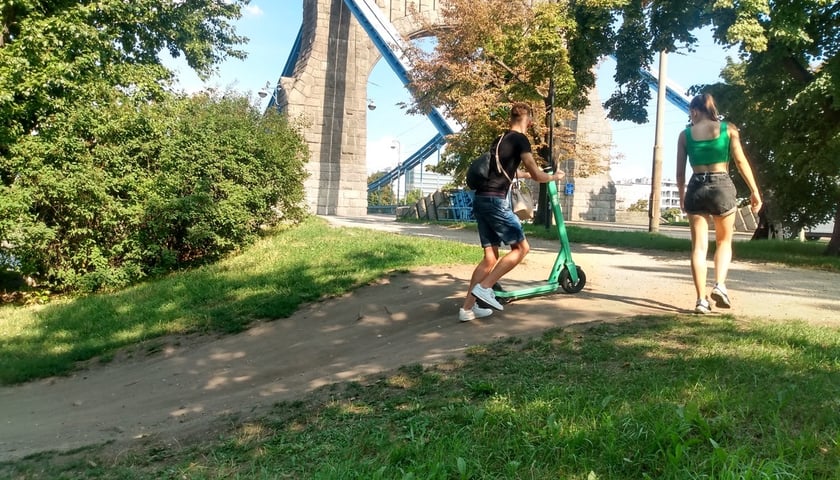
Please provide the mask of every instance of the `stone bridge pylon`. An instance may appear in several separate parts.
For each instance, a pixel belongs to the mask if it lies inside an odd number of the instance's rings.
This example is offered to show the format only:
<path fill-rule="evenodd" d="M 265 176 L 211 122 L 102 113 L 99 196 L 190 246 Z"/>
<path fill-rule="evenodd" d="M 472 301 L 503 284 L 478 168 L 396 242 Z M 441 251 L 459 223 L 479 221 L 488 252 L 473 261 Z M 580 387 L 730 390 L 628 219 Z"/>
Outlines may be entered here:
<path fill-rule="evenodd" d="M 310 211 L 315 214 L 358 216 L 366 214 L 367 200 L 366 146 L 367 104 L 367 83 L 371 71 L 381 57 L 373 43 L 343 0 L 303 0 L 303 20 L 298 53 L 291 76 L 281 77 L 276 92 L 276 106 L 289 114 L 290 118 L 302 118 L 306 124 L 304 136 L 310 150 L 310 161 L 307 167 L 310 176 L 305 184 Z M 376 0 L 378 5 L 403 38 L 413 38 L 422 35 L 421 27 L 407 10 L 412 6 L 433 22 L 438 16 L 439 0 Z"/>

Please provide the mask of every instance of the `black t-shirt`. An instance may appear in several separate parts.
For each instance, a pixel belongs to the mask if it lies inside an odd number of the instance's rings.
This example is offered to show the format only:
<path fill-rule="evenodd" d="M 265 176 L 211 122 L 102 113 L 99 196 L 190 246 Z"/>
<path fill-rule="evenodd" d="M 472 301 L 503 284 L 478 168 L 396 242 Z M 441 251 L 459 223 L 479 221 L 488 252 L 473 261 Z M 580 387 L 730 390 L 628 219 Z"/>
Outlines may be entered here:
<path fill-rule="evenodd" d="M 524 134 L 514 131 L 508 131 L 501 138 L 501 143 L 498 150 L 500 163 L 511 179 L 515 178 L 516 172 L 520 165 L 522 153 L 531 153 L 531 145 L 529 140 Z M 491 149 L 492 157 L 491 162 L 490 177 L 484 186 L 475 192 L 478 195 L 501 197 L 506 197 L 511 181 L 501 172 L 496 169 L 495 156 L 497 140 L 492 144 Z"/>

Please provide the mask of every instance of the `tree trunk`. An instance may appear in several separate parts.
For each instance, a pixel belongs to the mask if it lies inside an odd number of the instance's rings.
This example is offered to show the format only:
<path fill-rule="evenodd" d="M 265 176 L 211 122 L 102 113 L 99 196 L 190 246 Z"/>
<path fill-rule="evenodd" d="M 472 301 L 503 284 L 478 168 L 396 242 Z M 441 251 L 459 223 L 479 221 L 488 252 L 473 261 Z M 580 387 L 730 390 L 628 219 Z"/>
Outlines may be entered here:
<path fill-rule="evenodd" d="M 545 225 L 546 227 L 550 226 L 551 211 L 550 202 L 548 197 L 547 186 L 543 183 L 538 183 L 539 187 L 537 209 L 534 216 L 533 223 L 537 225 Z"/>
<path fill-rule="evenodd" d="M 15 8 L 13 4 L 7 4 L 1 13 L 2 17 L 2 22 L 0 25 L 0 48 L 2 48 L 11 40 L 11 27 L 14 23 L 16 19 Z"/>
<path fill-rule="evenodd" d="M 835 210 L 834 221 L 834 226 L 831 238 L 827 247 L 824 253 L 826 255 L 836 256 L 840 256 L 840 200 L 837 205 Z"/>

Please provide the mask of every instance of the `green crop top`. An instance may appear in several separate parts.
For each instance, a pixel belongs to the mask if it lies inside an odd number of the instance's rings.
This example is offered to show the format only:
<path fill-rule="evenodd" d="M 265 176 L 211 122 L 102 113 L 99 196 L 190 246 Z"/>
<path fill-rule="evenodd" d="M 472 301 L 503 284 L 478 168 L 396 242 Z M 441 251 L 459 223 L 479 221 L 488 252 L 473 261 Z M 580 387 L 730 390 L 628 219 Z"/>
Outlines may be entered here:
<path fill-rule="evenodd" d="M 720 133 L 717 138 L 706 140 L 693 140 L 691 133 L 691 126 L 687 127 L 685 132 L 686 142 L 686 149 L 691 166 L 702 165 L 708 165 L 720 163 L 725 163 L 729 161 L 730 143 L 730 139 L 727 130 L 727 122 L 720 122 Z"/>

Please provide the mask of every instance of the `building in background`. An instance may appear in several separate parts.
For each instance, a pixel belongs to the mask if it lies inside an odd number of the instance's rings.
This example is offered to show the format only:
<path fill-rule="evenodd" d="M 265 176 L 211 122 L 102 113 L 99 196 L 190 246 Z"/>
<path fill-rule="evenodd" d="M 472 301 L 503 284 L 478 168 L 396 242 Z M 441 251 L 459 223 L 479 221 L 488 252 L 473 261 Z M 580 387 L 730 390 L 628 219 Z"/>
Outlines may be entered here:
<path fill-rule="evenodd" d="M 405 181 L 406 187 L 408 192 L 418 189 L 422 190 L 423 196 L 431 194 L 438 190 L 443 190 L 443 187 L 452 183 L 452 176 L 439 174 L 423 170 L 423 164 L 416 167 L 405 175 Z"/>
<path fill-rule="evenodd" d="M 615 210 L 619 211 L 625 211 L 640 200 L 649 200 L 651 192 L 651 182 L 650 178 L 637 178 L 635 179 L 627 179 L 615 182 L 616 196 Z M 671 180 L 663 180 L 661 186 L 660 210 L 664 211 L 671 208 L 679 208 L 679 194 L 676 181 Z"/>

